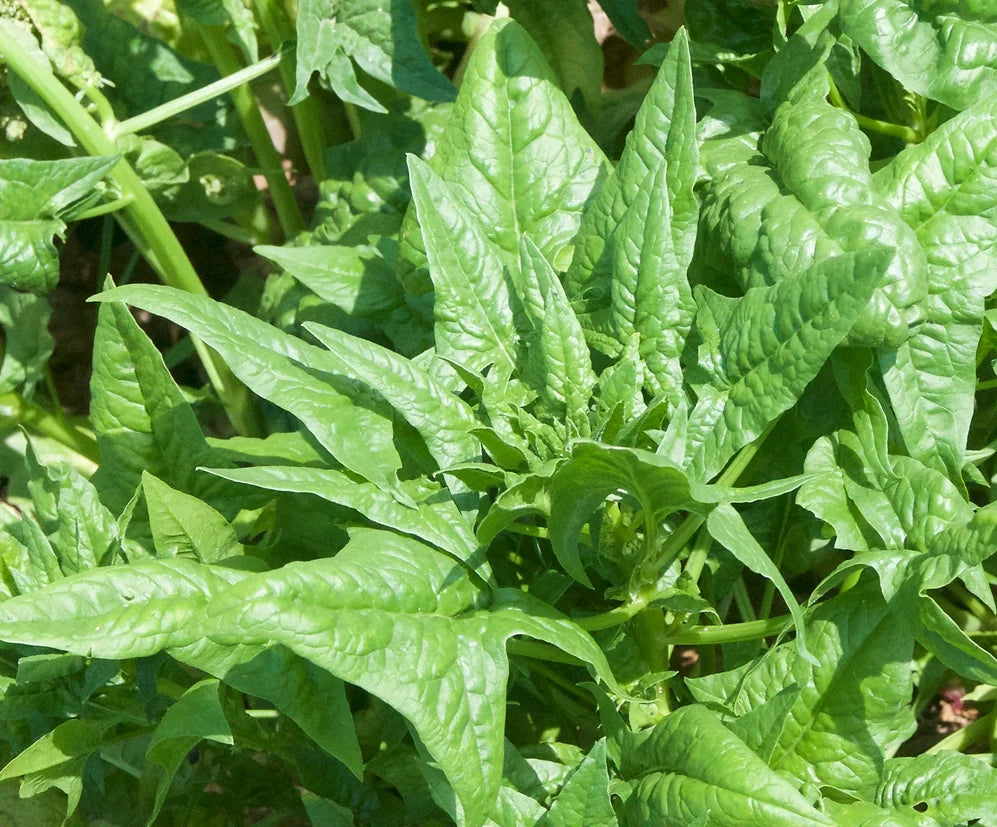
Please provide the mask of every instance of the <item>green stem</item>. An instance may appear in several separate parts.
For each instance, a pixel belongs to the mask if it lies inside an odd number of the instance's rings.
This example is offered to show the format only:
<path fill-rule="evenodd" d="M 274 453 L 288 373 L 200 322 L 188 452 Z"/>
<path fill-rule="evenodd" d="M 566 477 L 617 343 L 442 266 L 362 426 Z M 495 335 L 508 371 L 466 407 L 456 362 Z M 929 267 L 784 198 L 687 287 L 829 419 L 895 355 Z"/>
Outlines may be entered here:
<path fill-rule="evenodd" d="M 277 67 L 285 56 L 284 50 L 243 68 L 199 89 L 153 108 L 141 114 L 118 123 L 111 133 L 113 138 L 146 130 L 168 119 L 239 87 Z"/>
<path fill-rule="evenodd" d="M 122 197 L 131 199 L 116 216 L 122 227 L 165 284 L 199 295 L 208 294 L 174 232 L 139 177 L 126 161 L 122 160 L 108 173 Z M 86 110 L 54 75 L 48 65 L 38 60 L 4 27 L 0 26 L 0 51 L 9 68 L 18 74 L 45 102 L 70 130 L 85 151 L 95 156 L 114 156 L 119 154 L 115 144 Z M 210 380 L 229 414 L 236 429 L 247 435 L 259 434 L 261 430 L 254 406 L 246 388 L 239 383 L 221 359 L 197 340 L 195 345 Z"/>
<path fill-rule="evenodd" d="M 96 441 L 93 435 L 76 426 L 36 404 L 27 401 L 14 392 L 0 395 L 0 426 L 21 426 L 32 432 L 55 440 L 96 465 L 99 461 L 99 454 Z"/>
<path fill-rule="evenodd" d="M 991 379 L 978 382 L 976 387 L 977 391 L 988 390 L 992 389 L 997 388 L 997 379 Z"/>
<path fill-rule="evenodd" d="M 900 139 L 909 144 L 921 143 L 923 136 L 911 127 L 867 117 L 850 109 L 842 97 L 835 84 L 829 78 L 830 89 L 829 98 L 831 103 L 849 114 L 853 117 L 861 128 Z"/>
<path fill-rule="evenodd" d="M 256 159 L 267 182 L 278 220 L 286 238 L 290 238 L 305 230 L 305 224 L 293 192 L 284 174 L 282 158 L 275 148 L 254 95 L 248 87 L 241 85 L 229 91 L 239 118 L 250 140 Z M 242 68 L 222 28 L 217 26 L 202 26 L 194 24 L 201 37 L 212 60 L 223 76 L 235 74 Z"/>
<path fill-rule="evenodd" d="M 656 673 L 668 671 L 673 642 L 667 637 L 665 619 L 662 609 L 650 608 L 639 614 L 635 620 L 634 638 L 651 672 Z M 662 717 L 666 716 L 671 710 L 671 703 L 669 698 L 667 685 L 659 684 L 656 689 L 658 694 L 653 703 Z"/>
<path fill-rule="evenodd" d="M 656 572 L 664 571 L 703 525 L 707 517 L 697 514 L 690 514 L 679 525 L 665 543 L 654 565 Z M 721 474 L 717 477 L 716 484 L 720 486 L 731 486 L 740 478 L 755 457 L 778 422 L 778 418 L 768 424 L 763 432 L 751 443 L 741 448 Z M 645 586 L 638 598 L 650 603 L 653 598 L 653 590 L 657 581 L 657 575 L 649 572 L 645 579 Z"/>
<path fill-rule="evenodd" d="M 205 219 L 199 222 L 205 228 L 217 234 L 248 246 L 253 246 L 266 243 L 267 239 L 259 235 L 255 232 L 239 225 L 222 220 Z"/>
<path fill-rule="evenodd" d="M 322 114 L 314 97 L 309 96 L 290 108 L 304 155 L 313 179 L 318 182 L 325 180 L 324 149 L 325 145 L 322 126 Z M 294 28 L 284 8 L 271 0 L 256 0 L 255 4 L 258 18 L 271 45 L 275 48 L 280 44 L 289 43 L 295 38 Z M 279 67 L 283 85 L 288 97 L 292 96 L 296 87 L 293 53 L 288 52 Z"/>
<path fill-rule="evenodd" d="M 602 613 L 573 619 L 578 626 L 590 632 L 613 628 L 627 622 L 644 610 L 645 606 L 639 602 L 633 602 Z"/>
<path fill-rule="evenodd" d="M 511 523 L 505 530 L 518 534 L 536 538 L 546 539 L 548 536 L 548 530 L 541 526 L 536 526 L 525 524 Z"/>
<path fill-rule="evenodd" d="M 672 645 L 715 645 L 759 639 L 776 635 L 783 631 L 792 621 L 791 616 L 786 615 L 735 624 L 727 624 L 720 626 L 695 626 L 667 635 L 667 642 Z"/>
<path fill-rule="evenodd" d="M 72 216 L 73 221 L 81 221 L 90 219 L 111 213 L 124 208 L 132 202 L 132 197 L 122 197 L 96 206 L 81 213 Z"/>
<path fill-rule="evenodd" d="M 755 611 L 751 603 L 742 574 L 735 582 L 733 588 L 733 594 L 734 600 L 742 619 L 748 622 L 755 621 L 757 618 Z"/>

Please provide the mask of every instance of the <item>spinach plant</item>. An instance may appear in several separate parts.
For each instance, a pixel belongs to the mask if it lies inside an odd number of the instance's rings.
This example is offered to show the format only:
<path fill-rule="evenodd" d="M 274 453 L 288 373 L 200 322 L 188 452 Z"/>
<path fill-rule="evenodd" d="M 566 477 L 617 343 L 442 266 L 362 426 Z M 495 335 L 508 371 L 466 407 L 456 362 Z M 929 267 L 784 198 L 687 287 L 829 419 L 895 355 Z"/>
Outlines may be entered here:
<path fill-rule="evenodd" d="M 996 823 L 995 721 L 993 440 L 991 295 L 997 287 L 997 20 L 984 3 L 687 1 L 683 26 L 657 45 L 633 2 L 604 2 L 605 13 L 651 68 L 628 89 L 603 91 L 600 51 L 585 4 L 528 2 L 456 4 L 306 0 L 294 16 L 275 3 L 178 4 L 182 28 L 149 34 L 99 3 L 33 0 L 4 9 L 0 30 L 9 101 L 21 114 L 23 156 L 0 161 L 0 322 L 6 330 L 0 402 L 25 466 L 0 513 L 1 808 L 54 822 L 550 825 Z M 57 236 L 79 217 L 113 216 L 164 284 L 128 284 L 102 260 L 89 415 L 79 422 L 60 416 L 45 366 L 52 342 L 39 334 L 58 275 Z M 213 299 L 170 221 L 188 221 L 245 243 L 275 270 L 252 298 Z M 247 81 L 278 69 L 291 104 L 292 162 L 318 185 L 313 217 L 288 179 Z M 186 330 L 208 387 L 181 388 L 132 310 Z M 932 704 L 953 686 L 972 712 L 968 725 L 929 741 Z M 148 96 L 111 79 L 141 65 Z M 270 204 L 250 185 L 250 150 L 266 178 Z M 456 19 L 468 38 L 441 73 Z M 119 65 L 111 32 L 137 47 Z M 230 421 L 205 427 L 218 402 Z"/>

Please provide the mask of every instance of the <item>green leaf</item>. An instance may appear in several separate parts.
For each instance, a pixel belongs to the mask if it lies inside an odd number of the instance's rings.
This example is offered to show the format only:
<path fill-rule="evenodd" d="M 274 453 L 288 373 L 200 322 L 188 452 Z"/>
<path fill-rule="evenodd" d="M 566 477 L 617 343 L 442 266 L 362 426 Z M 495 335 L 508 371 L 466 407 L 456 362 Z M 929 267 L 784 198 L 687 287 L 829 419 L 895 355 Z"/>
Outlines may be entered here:
<path fill-rule="evenodd" d="M 39 382 L 43 380 L 43 371 L 53 351 L 55 342 L 48 329 L 52 311 L 49 302 L 43 297 L 21 292 L 5 285 L 0 285 L 0 328 L 2 328 L 4 345 L 0 365 L 0 394 L 19 390 L 24 397 L 30 398 Z"/>
<path fill-rule="evenodd" d="M 480 445 L 469 431 L 479 423 L 470 407 L 440 382 L 405 358 L 376 344 L 335 329 L 307 322 L 302 326 L 328 350 L 331 364 L 337 364 L 339 371 L 361 381 L 382 395 L 422 436 L 431 454 L 441 467 L 480 458 Z"/>
<path fill-rule="evenodd" d="M 618 32 L 632 45 L 637 48 L 641 48 L 652 36 L 647 24 L 639 13 L 639 5 L 637 0 L 605 0 L 599 4 L 605 12 Z"/>
<path fill-rule="evenodd" d="M 479 41 L 470 58 L 453 111 L 430 166 L 451 187 L 456 200 L 452 209 L 463 211 L 465 223 L 474 221 L 503 255 L 503 261 L 510 267 L 518 267 L 520 237 L 529 236 L 550 262 L 557 262 L 576 237 L 585 205 L 609 170 L 605 156 L 578 121 L 565 94 L 560 91 L 538 47 L 517 23 L 509 20 L 495 20 Z M 399 271 L 409 288 L 424 293 L 429 287 L 421 270 L 425 265 L 419 236 L 410 213 L 403 228 Z"/>
<path fill-rule="evenodd" d="M 857 43 L 877 63 L 889 72 L 906 88 L 959 110 L 997 93 L 997 24 L 990 5 L 982 0 L 960 3 L 946 2 L 913 4 L 908 0 L 840 0 L 840 19 L 842 30 Z"/>
<path fill-rule="evenodd" d="M 480 372 L 491 364 L 501 385 L 515 370 L 515 333 L 509 288 L 498 253 L 473 216 L 469 216 L 451 186 L 447 184 L 422 161 L 410 155 L 410 180 L 435 290 L 434 310 L 437 354 L 456 363 L 468 371 Z"/>
<path fill-rule="evenodd" d="M 495 605 L 488 611 L 469 611 L 476 600 L 465 575 L 446 557 L 417 542 L 384 532 L 357 530 L 348 546 L 331 560 L 291 565 L 272 575 L 263 575 L 212 604 L 206 633 L 219 642 L 280 642 L 326 669 L 382 698 L 406 717 L 455 790 L 467 824 L 482 824 L 498 793 L 502 762 L 502 737 L 508 667 L 503 643 L 511 636 L 525 634 L 552 643 L 596 667 L 601 677 L 613 681 L 600 649 L 571 622 L 528 601 L 517 592 L 508 596 L 516 602 Z M 290 599 L 297 608 L 291 618 L 281 612 Z"/>
<path fill-rule="evenodd" d="M 361 395 L 338 375 L 339 362 L 333 362 L 327 352 L 290 336 L 244 312 L 209 299 L 164 286 L 148 285 L 128 285 L 101 294 L 94 299 L 104 302 L 119 301 L 159 314 L 183 326 L 219 353 L 236 375 L 256 393 L 296 416 L 328 451 L 348 468 L 388 490 L 397 490 L 396 470 L 402 465 L 392 441 L 391 419 L 375 407 L 358 405 L 350 395 Z M 122 307 L 116 312 L 127 313 Z"/>
<path fill-rule="evenodd" d="M 338 96 L 345 100 L 375 111 L 387 111 L 357 83 L 352 61 L 374 78 L 408 93 L 432 100 L 443 101 L 453 99 L 454 87 L 433 65 L 420 42 L 416 5 L 406 0 L 391 2 L 388 7 L 376 0 L 302 0 L 297 18 L 297 66 L 296 89 L 289 103 L 295 104 L 306 98 L 308 80 L 317 70 Z"/>
<path fill-rule="evenodd" d="M 90 195 L 97 184 L 119 160 L 113 157 L 90 157 L 47 161 L 24 159 L 0 159 L 0 280 L 0 284 L 34 293 L 46 293 L 54 287 L 58 279 L 58 255 L 53 243 L 54 236 L 62 237 L 66 225 L 62 219 L 71 215 L 73 205 Z"/>
<path fill-rule="evenodd" d="M 861 315 L 875 289 L 877 275 L 893 253 L 880 247 L 824 260 L 803 271 L 789 275 L 771 287 L 753 287 L 741 299 L 730 299 L 702 288 L 697 291 L 699 310 L 695 321 L 701 337 L 698 371 L 689 378 L 698 395 L 696 406 L 689 415 L 687 457 L 696 474 L 709 479 L 742 447 L 758 437 L 769 422 L 793 405 Z"/>
<path fill-rule="evenodd" d="M 65 721 L 38 739 L 15 757 L 0 772 L 0 781 L 23 776 L 21 794 L 25 797 L 31 795 L 31 787 L 36 786 L 39 792 L 51 786 L 57 786 L 67 792 L 67 819 L 75 810 L 81 798 L 84 768 L 87 758 L 110 741 L 108 733 L 119 720 L 113 718 L 86 720 L 77 718 Z"/>
<path fill-rule="evenodd" d="M 215 563 L 243 553 L 243 548 L 233 528 L 221 514 L 199 499 L 172 488 L 148 472 L 143 472 L 142 485 L 157 555 L 161 557 L 183 556 L 206 563 Z"/>
<path fill-rule="evenodd" d="M 712 510 L 707 519 L 707 527 L 712 537 L 728 549 L 735 558 L 750 570 L 766 578 L 776 587 L 791 613 L 797 634 L 797 646 L 800 657 L 816 666 L 817 660 L 808 648 L 806 641 L 806 626 L 801 608 L 777 567 L 754 538 L 738 512 L 727 502 Z"/>
<path fill-rule="evenodd" d="M 690 36 L 697 45 L 701 45 L 718 62 L 730 62 L 736 64 L 771 50 L 776 13 L 774 7 L 757 4 L 749 0 L 693 0 L 685 16 Z"/>
<path fill-rule="evenodd" d="M 498 590 L 486 610 L 486 600 L 452 559 L 417 541 L 386 532 L 357 528 L 349 544 L 334 557 L 290 564 L 276 571 L 253 575 L 176 558 L 98 570 L 62 580 L 42 592 L 0 602 L 0 635 L 4 639 L 106 657 L 138 657 L 166 649 L 180 657 L 206 640 L 224 646 L 265 646 L 277 644 L 383 699 L 404 715 L 455 790 L 467 824 L 482 825 L 497 796 L 501 779 L 506 686 L 509 672 L 504 641 L 522 633 L 553 644 L 587 664 L 615 691 L 619 691 L 600 648 L 574 623 L 517 590 Z"/>
<path fill-rule="evenodd" d="M 913 640 L 903 632 L 903 621 L 894 615 L 874 591 L 866 587 L 856 587 L 836 598 L 815 608 L 807 619 L 808 645 L 821 656 L 815 665 L 798 657 L 798 642 L 783 643 L 762 657 L 738 669 L 688 681 L 689 686 L 698 701 L 723 704 L 739 718 L 753 713 L 789 689 L 799 692 L 768 760 L 769 767 L 803 782 L 830 786 L 856 795 L 879 779 L 885 760 L 916 728 L 911 708 Z"/>
<path fill-rule="evenodd" d="M 354 479 L 346 474 L 330 469 L 270 466 L 265 467 L 230 469 L 205 469 L 226 479 L 270 490 L 312 494 L 358 511 L 371 521 L 416 537 L 439 548 L 478 571 L 488 580 L 488 564 L 480 557 L 477 541 L 467 522 L 444 491 L 413 507 L 407 507 L 373 484 Z"/>
<path fill-rule="evenodd" d="M 601 46 L 594 36 L 594 25 L 591 11 L 583 0 L 560 0 L 554 8 L 542 0 L 511 0 L 507 5 L 512 17 L 520 24 L 538 45 L 558 80 L 560 88 L 569 99 L 579 93 L 590 113 L 598 112 L 601 107 L 600 95 L 603 78 L 603 55 Z"/>
<path fill-rule="evenodd" d="M 731 272 L 742 289 L 774 283 L 844 253 L 861 253 L 875 243 L 896 249 L 894 255 L 880 263 L 874 297 L 847 339 L 853 345 L 897 347 L 905 341 L 921 313 L 920 304 L 927 293 L 926 260 L 915 234 L 886 199 L 876 191 L 868 165 L 870 143 L 851 116 L 820 99 L 807 98 L 780 106 L 758 147 L 751 135 L 716 142 L 708 152 L 704 146 L 704 166 L 711 179 L 704 200 L 700 265 L 708 263 L 729 279 Z"/>
<path fill-rule="evenodd" d="M 119 535 L 117 524 L 110 512 L 103 506 L 93 485 L 67 463 L 60 463 L 58 467 L 44 467 L 39 463 L 30 440 L 25 449 L 25 459 L 29 474 L 28 486 L 35 508 L 35 516 L 48 536 L 58 556 L 62 570 L 68 574 L 93 568 L 107 562 L 106 558 L 116 547 Z"/>
<path fill-rule="evenodd" d="M 521 287 L 519 291 L 533 325 L 525 343 L 526 376 L 540 394 L 539 408 L 546 416 L 571 425 L 577 434 L 584 437 L 590 434 L 588 412 L 589 402 L 596 380 L 583 331 L 565 295 L 559 279 L 539 249 L 529 238 L 524 236 L 521 243 Z M 527 289 L 535 285 L 536 301 L 526 301 Z"/>
<path fill-rule="evenodd" d="M 609 795 L 609 777 L 606 765 L 606 744 L 604 739 L 597 742 L 568 779 L 552 804 L 546 818 L 540 822 L 545 827 L 573 827 L 577 825 L 603 825 L 607 827 L 616 827 L 617 821 Z"/>
<path fill-rule="evenodd" d="M 926 754 L 915 757 L 890 759 L 885 764 L 882 778 L 876 786 L 867 792 L 868 797 L 881 807 L 910 813 L 915 807 L 926 817 L 942 823 L 962 823 L 976 820 L 992 820 L 997 818 L 997 806 L 992 793 L 997 783 L 997 771 L 978 757 L 947 751 L 934 754 Z"/>
<path fill-rule="evenodd" d="M 122 513 L 141 482 L 143 472 L 147 471 L 178 490 L 207 499 L 219 490 L 217 481 L 195 474 L 198 464 L 213 465 L 220 464 L 206 443 L 196 416 L 168 371 L 159 352 L 124 306 L 105 304 L 100 307 L 94 342 L 94 366 L 91 381 L 91 417 L 102 461 L 91 481 L 112 513 Z"/>
<path fill-rule="evenodd" d="M 692 324 L 695 308 L 692 292 L 685 276 L 688 260 L 680 261 L 671 226 L 673 210 L 668 178 L 669 167 L 667 158 L 664 164 L 650 173 L 634 197 L 611 240 L 614 247 L 613 272 L 611 291 L 610 320 L 614 337 L 622 343 L 639 333 L 639 351 L 645 367 L 644 385 L 653 397 L 665 393 L 673 401 L 681 400 L 681 355 Z M 684 183 L 687 191 L 676 193 L 677 197 L 692 195 L 693 171 Z M 679 218 L 686 221 L 697 209 L 693 199 Z M 694 159 L 679 159 L 691 172 L 697 167 Z M 687 235 L 695 237 L 694 223 Z"/>
<path fill-rule="evenodd" d="M 997 103 L 982 101 L 935 130 L 923 143 L 908 148 L 876 175 L 875 185 L 914 230 L 928 260 L 928 295 L 923 304 L 924 321 L 896 352 L 881 355 L 883 374 L 904 440 L 910 455 L 946 473 L 952 480 L 960 481 L 976 388 L 976 353 L 980 335 L 985 298 L 997 288 L 997 199 L 992 186 L 997 173 Z"/>
<path fill-rule="evenodd" d="M 163 715 L 152 734 L 146 753 L 147 760 L 160 766 L 163 770 L 159 775 L 154 804 L 147 823 L 151 825 L 161 810 L 176 773 L 192 748 L 205 739 L 228 745 L 235 743 L 219 699 L 219 681 L 212 679 L 205 679 L 191 686 Z"/>
<path fill-rule="evenodd" d="M 636 311 L 649 321 L 663 313 L 662 299 L 649 277 L 654 267 L 663 267 L 668 276 L 666 292 L 681 302 L 683 281 L 695 241 L 699 207 L 693 189 L 698 173 L 698 146 L 688 39 L 683 28 L 678 32 L 640 110 L 618 166 L 587 208 L 579 232 L 575 253 L 564 281 L 569 298 L 594 318 L 584 322 L 586 328 L 605 333 L 607 305 L 620 302 L 610 286 L 619 278 L 632 296 L 643 291 L 650 306 Z M 657 216 L 646 229 L 641 216 L 646 216 L 651 203 L 636 204 L 636 214 L 624 229 L 625 215 L 634 208 L 639 196 L 654 200 L 654 208 L 663 211 L 664 227 L 652 227 L 661 220 Z M 668 320 L 678 332 L 682 329 L 682 311 Z M 615 337 L 620 345 L 625 343 L 628 330 L 620 330 Z M 650 242 L 648 262 L 643 263 L 642 244 Z M 634 327 L 648 333 L 645 323 Z M 655 183 L 658 170 L 665 180 Z M 641 280 L 640 266 L 646 268 Z"/>
<path fill-rule="evenodd" d="M 686 473 L 655 454 L 642 450 L 608 446 L 596 442 L 579 440 L 573 444 L 570 460 L 559 467 L 552 481 L 549 530 L 554 553 L 566 572 L 584 585 L 591 585 L 582 565 L 578 549 L 580 531 L 608 496 L 621 489 L 633 494 L 645 512 L 644 528 L 651 536 L 647 543 L 648 548 L 656 548 L 654 537 L 663 519 L 676 511 L 696 508 L 696 503 Z"/>
<path fill-rule="evenodd" d="M 17 593 L 24 594 L 33 592 L 61 579 L 63 575 L 58 559 L 48 539 L 38 524 L 27 515 L 0 526 L 0 554 L 5 572 Z M 5 585 L 5 592 L 10 593 L 10 586 Z"/>
<path fill-rule="evenodd" d="M 363 761 L 350 707 L 343 682 L 326 671 L 282 646 L 269 644 L 257 646 L 241 645 L 225 646 L 202 640 L 171 651 L 172 655 L 182 662 L 215 676 L 238 691 L 268 701 L 290 718 L 326 752 L 344 764 L 356 778 L 363 776 Z"/>
<path fill-rule="evenodd" d="M 259 58 L 256 36 L 256 25 L 254 16 L 249 7 L 238 0 L 178 0 L 177 10 L 180 14 L 191 17 L 199 24 L 209 26 L 231 26 L 227 34 L 230 40 L 239 47 L 247 63 L 256 62 Z M 282 44 L 272 43 L 275 49 Z"/>
<path fill-rule="evenodd" d="M 626 802 L 622 823 L 631 827 L 653 824 L 690 824 L 701 818 L 703 824 L 718 817 L 722 820 L 761 827 L 812 825 L 832 825 L 833 821 L 816 809 L 784 778 L 771 769 L 721 723 L 716 715 L 699 703 L 677 709 L 665 717 L 642 742 L 633 744 L 623 755 L 623 775 L 636 781 L 634 792 Z"/>
<path fill-rule="evenodd" d="M 399 305 L 402 300 L 401 291 L 392 269 L 377 248 L 366 245 L 348 246 L 315 245 L 299 247 L 256 246 L 253 251 L 277 264 L 326 301 L 359 318 L 375 318 Z"/>
<path fill-rule="evenodd" d="M 88 656 L 117 659 L 151 655 L 172 646 L 185 646 L 204 637 L 195 615 L 209 595 L 218 593 L 227 585 L 245 578 L 247 574 L 229 568 L 209 567 L 181 557 L 91 570 L 57 580 L 46 588 L 0 603 L 0 637 L 6 641 L 49 647 Z"/>

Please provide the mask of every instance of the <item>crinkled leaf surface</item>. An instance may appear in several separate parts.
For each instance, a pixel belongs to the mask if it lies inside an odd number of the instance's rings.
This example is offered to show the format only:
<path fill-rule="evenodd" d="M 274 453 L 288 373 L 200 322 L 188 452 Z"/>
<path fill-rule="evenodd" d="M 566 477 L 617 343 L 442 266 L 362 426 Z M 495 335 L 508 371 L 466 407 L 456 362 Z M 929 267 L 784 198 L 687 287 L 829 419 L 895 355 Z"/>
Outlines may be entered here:
<path fill-rule="evenodd" d="M 749 825 L 831 825 L 833 821 L 811 806 L 789 781 L 771 769 L 723 725 L 719 717 L 700 703 L 678 709 L 667 716 L 640 742 L 630 747 L 623 755 L 623 774 L 637 783 L 626 804 L 622 823 L 634 827 L 651 824 L 691 824 L 697 819 Z"/>
<path fill-rule="evenodd" d="M 390 418 L 371 399 L 359 404 L 348 394 L 363 395 L 347 381 L 336 382 L 340 367 L 323 349 L 305 343 L 244 312 L 206 298 L 163 286 L 129 285 L 99 295 L 101 301 L 121 301 L 160 314 L 185 327 L 218 352 L 237 376 L 259 395 L 272 401 L 297 417 L 326 449 L 347 467 L 388 490 L 397 489 L 395 473 L 402 463 L 393 444 Z"/>
<path fill-rule="evenodd" d="M 959 109 L 997 93 L 997 18 L 988 0 L 921 2 L 909 0 L 840 0 L 840 18 L 843 31 L 857 43 L 880 65 L 911 90 Z"/>
<path fill-rule="evenodd" d="M 92 480 L 102 499 L 114 513 L 121 513 L 140 484 L 143 472 L 147 471 L 177 489 L 206 498 L 217 490 L 217 483 L 195 473 L 197 464 L 218 464 L 206 442 L 195 414 L 167 369 L 159 352 L 124 306 L 107 304 L 99 308 L 94 347 L 94 367 L 91 379 L 91 417 L 101 456 L 101 463 Z"/>
<path fill-rule="evenodd" d="M 486 237 L 483 228 L 473 215 L 469 216 L 454 190 L 425 163 L 410 155 L 410 174 L 414 204 L 418 215 L 434 288 L 434 311 L 437 354 L 472 372 L 481 372 L 491 364 L 503 383 L 515 369 L 516 338 L 509 286 L 498 250 Z"/>
<path fill-rule="evenodd" d="M 649 335 L 651 324 L 641 324 L 642 318 L 666 327 L 656 336 L 681 335 L 683 324 L 688 327 L 688 287 L 682 288 L 696 235 L 698 204 L 693 190 L 698 170 L 698 152 L 690 57 L 685 32 L 680 29 L 640 109 L 622 157 L 612 175 L 586 208 L 573 259 L 564 280 L 567 294 L 578 307 L 593 317 L 584 322 L 587 328 L 605 332 L 607 305 L 613 304 L 614 324 L 617 342 L 624 345 L 631 327 Z M 675 318 L 656 318 L 664 313 L 665 293 L 674 305 Z M 654 271 L 661 281 L 652 284 Z M 649 217 L 653 199 L 654 219 Z M 673 341 L 666 355 L 676 347 Z"/>
<path fill-rule="evenodd" d="M 923 304 L 923 321 L 899 350 L 882 355 L 883 375 L 910 455 L 946 472 L 952 479 L 960 480 L 974 402 L 976 379 L 976 357 L 985 299 L 997 288 L 997 114 L 997 104 L 992 100 L 983 100 L 938 128 L 922 143 L 905 150 L 875 176 L 875 184 L 915 232 L 927 258 L 929 293 Z M 997 21 L 994 33 L 997 49 Z"/>
<path fill-rule="evenodd" d="M 785 277 L 844 253 L 865 251 L 874 243 L 894 248 L 896 254 L 880 263 L 874 297 L 849 339 L 851 344 L 899 346 L 910 334 L 909 325 L 919 321 L 920 304 L 927 292 L 926 260 L 913 231 L 887 200 L 876 192 L 868 165 L 870 143 L 851 117 L 816 95 L 782 104 L 776 111 L 771 126 L 756 145 L 751 134 L 707 144 L 703 149 L 703 164 L 710 178 L 703 207 L 704 255 L 719 257 L 718 267 L 732 269 L 741 288 L 776 283 Z"/>
<path fill-rule="evenodd" d="M 226 646 L 280 644 L 336 676 L 369 690 L 405 715 L 454 788 L 467 824 L 482 824 L 498 793 L 502 764 L 502 744 L 508 664 L 504 649 L 507 638 L 523 634 L 552 643 L 595 668 L 598 674 L 615 686 L 603 654 L 591 638 L 573 623 L 518 592 L 497 592 L 490 607 L 453 560 L 418 542 L 395 534 L 358 528 L 349 545 L 334 558 L 293 564 L 257 576 L 177 559 L 104 569 L 61 580 L 45 591 L 0 603 L 0 631 L 6 639 L 105 657 L 134 657 L 169 648 L 181 657 L 185 649 L 206 640 Z"/>
<path fill-rule="evenodd" d="M 862 313 L 871 296 L 882 264 L 892 255 L 892 251 L 872 249 L 861 253 L 825 259 L 808 269 L 788 276 L 773 286 L 752 288 L 740 299 L 729 299 L 703 288 L 697 291 L 698 314 L 695 321 L 703 343 L 699 349 L 699 370 L 691 378 L 698 397 L 688 421 L 687 458 L 693 470 L 707 479 L 717 473 L 738 449 L 760 435 L 767 424 L 794 403 Z"/>
<path fill-rule="evenodd" d="M 997 817 L 997 801 L 992 794 L 997 785 L 997 771 L 978 757 L 944 750 L 937 754 L 891 759 L 885 763 L 883 776 L 869 797 L 879 806 L 906 812 L 916 808 L 927 817 L 943 823 L 957 823 L 971 821 L 975 819 L 992 820 Z"/>
<path fill-rule="evenodd" d="M 692 680 L 689 684 L 697 700 L 724 704 L 739 717 L 751 712 L 793 685 L 800 691 L 767 762 L 770 767 L 804 782 L 824 784 L 856 794 L 880 777 L 886 757 L 914 731 L 914 717 L 908 706 L 912 691 L 912 640 L 902 632 L 902 623 L 870 588 L 857 588 L 815 609 L 807 621 L 808 645 L 821 655 L 817 664 L 809 664 L 799 656 L 796 642 L 780 645 L 759 660 L 737 670 Z"/>
<path fill-rule="evenodd" d="M 90 157 L 86 158 L 43 161 L 24 159 L 0 159 L 0 284 L 35 293 L 49 292 L 58 280 L 58 255 L 52 239 L 65 231 L 64 219 L 74 203 L 90 195 L 94 187 L 117 162 L 117 158 Z"/>

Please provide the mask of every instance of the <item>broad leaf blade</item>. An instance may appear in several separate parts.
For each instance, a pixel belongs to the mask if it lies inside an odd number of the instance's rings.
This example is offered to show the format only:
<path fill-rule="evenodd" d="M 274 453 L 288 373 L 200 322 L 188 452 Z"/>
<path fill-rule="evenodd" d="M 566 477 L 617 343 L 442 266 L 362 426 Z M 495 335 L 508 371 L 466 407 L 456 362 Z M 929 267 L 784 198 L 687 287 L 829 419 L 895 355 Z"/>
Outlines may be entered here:
<path fill-rule="evenodd" d="M 909 147 L 876 175 L 875 184 L 912 228 L 927 257 L 929 294 L 924 303 L 924 321 L 895 353 L 882 354 L 883 375 L 910 455 L 960 480 L 976 391 L 976 352 L 980 334 L 985 298 L 997 288 L 997 199 L 993 184 L 997 176 L 997 107 L 992 101 L 983 101 L 942 125 L 921 144 Z"/>
<path fill-rule="evenodd" d="M 452 188 L 467 216 L 476 220 L 510 266 L 518 266 L 520 237 L 528 235 L 550 261 L 558 262 L 560 253 L 573 243 L 585 205 L 609 170 L 604 154 L 578 121 L 567 98 L 557 85 L 541 52 L 520 25 L 510 20 L 496 20 L 477 44 L 462 81 L 461 90 L 431 166 Z M 414 282 L 420 292 L 428 288 L 418 271 L 424 267 L 424 256 L 411 211 L 403 227 L 400 272 L 407 283 Z"/>
<path fill-rule="evenodd" d="M 878 275 L 893 251 L 878 248 L 823 260 L 807 270 L 786 277 L 772 287 L 750 289 L 744 297 L 735 301 L 701 289 L 696 296 L 700 306 L 697 323 L 703 342 L 699 350 L 699 380 L 693 382 L 699 398 L 688 422 L 687 458 L 694 471 L 707 479 L 717 473 L 739 448 L 757 438 L 769 422 L 793 405 L 863 312 L 875 288 Z"/>
<path fill-rule="evenodd" d="M 958 110 L 997 92 L 997 21 L 987 3 L 912 3 L 906 0 L 840 0 L 841 28 L 879 64 L 910 90 L 942 102 Z"/>
<path fill-rule="evenodd" d="M 604 314 L 610 298 L 610 283 L 615 276 L 613 260 L 617 227 L 644 187 L 650 186 L 655 172 L 663 168 L 670 210 L 664 230 L 668 236 L 663 242 L 678 264 L 678 273 L 669 273 L 669 280 L 682 277 L 691 258 L 698 216 L 698 205 L 693 190 L 698 170 L 698 148 L 691 65 L 687 36 L 683 28 L 675 36 L 666 59 L 640 109 L 622 157 L 614 172 L 586 209 L 573 259 L 565 279 L 565 289 L 573 303 L 580 304 L 594 318 L 585 325 L 597 331 L 605 325 Z M 631 263 L 639 257 L 631 255 Z"/>
<path fill-rule="evenodd" d="M 695 704 L 677 709 L 663 719 L 643 742 L 624 753 L 624 775 L 637 780 L 636 788 L 627 802 L 622 823 L 630 827 L 652 824 L 703 823 L 715 812 L 728 813 L 740 824 L 761 827 L 834 824 L 832 820 L 817 810 L 784 778 L 773 771 L 721 723 L 720 719 L 703 705 Z"/>

